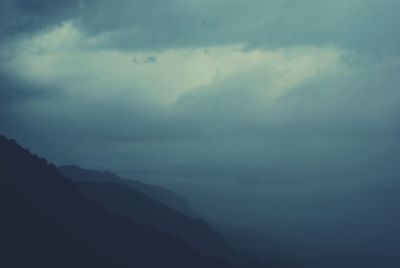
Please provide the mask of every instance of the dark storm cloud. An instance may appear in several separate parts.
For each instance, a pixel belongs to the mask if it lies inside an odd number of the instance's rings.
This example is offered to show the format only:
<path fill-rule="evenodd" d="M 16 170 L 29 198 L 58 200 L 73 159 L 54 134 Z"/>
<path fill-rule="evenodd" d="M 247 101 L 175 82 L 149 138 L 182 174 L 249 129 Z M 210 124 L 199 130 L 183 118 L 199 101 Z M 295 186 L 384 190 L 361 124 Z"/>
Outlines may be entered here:
<path fill-rule="evenodd" d="M 77 21 L 81 28 L 89 34 L 103 37 L 104 45 L 115 48 L 126 49 L 161 49 L 179 47 L 194 47 L 238 43 L 245 43 L 248 49 L 260 47 L 265 48 L 275 48 L 293 46 L 324 45 L 344 47 L 354 50 L 362 50 L 380 54 L 398 52 L 400 39 L 394 26 L 400 23 L 397 14 L 400 3 L 395 1 L 386 2 L 356 1 L 342 2 L 332 1 L 288 1 L 280 2 L 270 1 L 228 2 L 190 1 L 186 2 L 166 1 L 112 2 L 98 1 L 87 1 Z"/>
<path fill-rule="evenodd" d="M 194 47 L 225 43 L 225 39 L 221 33 L 217 33 L 213 31 L 220 19 L 215 14 L 221 10 L 218 4 L 215 8 L 211 3 L 204 5 L 199 2 L 179 2 L 166 0 L 168 1 L 154 1 L 112 2 L 96 1 L 86 2 L 83 15 L 76 21 L 80 28 L 90 35 L 100 36 L 104 36 L 104 45 L 110 47 L 129 50 L 130 49 L 161 49 L 181 47 Z M 200 4 L 200 10 L 196 7 Z"/>
<path fill-rule="evenodd" d="M 143 50 L 176 48 L 181 47 L 203 47 L 217 45 L 244 43 L 248 49 L 261 47 L 267 49 L 284 47 L 313 45 L 324 46 L 337 46 L 357 51 L 362 50 L 380 57 L 398 52 L 400 41 L 395 25 L 400 23 L 396 12 L 400 7 L 400 2 L 392 1 L 379 2 L 363 1 L 338 2 L 334 1 L 248 1 L 229 2 L 225 1 L 144 1 L 91 1 L 87 0 L 57 1 L 17 0 L 19 1 L 2 1 L 0 34 L 3 39 L 38 30 L 47 28 L 66 20 L 72 21 L 89 36 L 100 38 L 99 46 L 125 50 L 139 49 Z"/>
<path fill-rule="evenodd" d="M 8 0 L 0 2 L 0 38 L 4 41 L 12 40 L 14 38 L 19 38 L 24 35 L 36 33 L 34 32 L 47 29 L 75 15 L 76 15 L 79 10 L 79 0 L 73 0 L 69 1 L 63 0 L 57 0 L 53 1 L 47 0 Z"/>

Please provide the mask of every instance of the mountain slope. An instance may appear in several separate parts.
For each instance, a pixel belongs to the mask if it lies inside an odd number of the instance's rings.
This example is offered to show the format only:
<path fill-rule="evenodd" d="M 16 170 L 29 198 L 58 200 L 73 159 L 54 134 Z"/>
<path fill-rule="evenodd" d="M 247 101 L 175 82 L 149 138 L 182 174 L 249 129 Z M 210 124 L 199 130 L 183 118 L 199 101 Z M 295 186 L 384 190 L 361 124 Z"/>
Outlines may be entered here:
<path fill-rule="evenodd" d="M 163 267 L 204 267 L 227 268 L 231 266 L 224 261 L 214 257 L 205 257 L 193 248 L 169 235 L 162 234 L 142 224 L 137 223 L 124 217 L 108 212 L 104 207 L 89 200 L 83 195 L 73 183 L 59 174 L 55 166 L 51 165 L 19 146 L 16 142 L 0 136 L 0 209 L 1 213 L 0 230 L 0 267 L 58 267 L 62 268 L 79 267 L 115 267 L 119 268 L 132 267 L 154 268 Z"/>
<path fill-rule="evenodd" d="M 173 234 L 183 241 L 189 243 L 205 254 L 221 256 L 235 263 L 240 264 L 244 263 L 248 264 L 246 258 L 243 257 L 235 250 L 215 231 L 203 220 L 191 218 L 180 212 L 172 209 L 159 202 L 148 197 L 135 188 L 136 184 L 130 184 L 128 180 L 122 179 L 108 172 L 103 172 L 77 168 L 79 167 L 64 167 L 59 170 L 78 184 L 77 185 L 81 190 L 89 198 L 102 203 L 111 210 L 119 213 L 137 222 L 150 225 L 160 231 Z M 96 183 L 96 174 L 99 179 Z M 79 178 L 78 182 L 75 178 Z"/>
<path fill-rule="evenodd" d="M 187 200 L 182 196 L 178 194 L 161 187 L 144 183 L 136 180 L 124 179 L 111 172 L 107 171 L 100 171 L 85 169 L 72 165 L 58 166 L 58 171 L 66 177 L 71 179 L 75 181 L 88 182 L 111 182 L 124 184 L 142 192 L 144 194 L 152 199 L 160 202 L 173 209 L 183 213 L 189 216 L 195 217 L 199 214 L 195 212 Z"/>

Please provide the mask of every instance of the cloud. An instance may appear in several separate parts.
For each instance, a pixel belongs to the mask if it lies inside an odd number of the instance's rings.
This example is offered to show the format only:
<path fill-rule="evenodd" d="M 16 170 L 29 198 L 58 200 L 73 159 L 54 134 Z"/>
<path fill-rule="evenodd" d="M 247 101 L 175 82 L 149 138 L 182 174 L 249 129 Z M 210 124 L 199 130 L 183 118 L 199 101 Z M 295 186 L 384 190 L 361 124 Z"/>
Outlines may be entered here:
<path fill-rule="evenodd" d="M 144 137 L 172 138 L 187 135 L 214 135 L 211 128 L 203 127 L 202 124 L 223 122 L 220 126 L 222 130 L 240 126 L 244 124 L 257 125 L 261 122 L 274 120 L 272 115 L 267 115 L 280 97 L 290 91 L 298 84 L 314 76 L 318 76 L 327 72 L 339 72 L 340 62 L 344 52 L 334 48 L 303 47 L 268 51 L 262 50 L 245 51 L 242 45 L 224 46 L 190 49 L 171 49 L 155 54 L 138 51 L 118 51 L 110 49 L 88 49 L 86 45 L 94 40 L 84 35 L 70 21 L 47 32 L 38 34 L 19 44 L 19 54 L 4 64 L 9 70 L 36 85 L 62 92 L 63 99 L 54 107 L 61 107 L 68 104 L 70 99 L 75 101 L 74 108 L 77 112 L 82 109 L 96 111 L 100 105 L 102 110 L 90 114 L 105 113 L 101 118 L 116 115 L 120 127 L 110 128 L 112 132 L 124 131 L 113 136 L 129 137 L 130 128 L 125 125 L 143 125 L 143 117 L 148 129 L 154 129 L 151 133 L 145 132 L 140 135 L 138 126 L 131 138 Z M 73 116 L 67 108 L 58 110 L 59 115 Z M 172 130 L 175 128 L 180 129 L 184 134 Z M 103 129 L 102 134 L 111 131 Z M 45 104 L 40 110 L 47 109 Z"/>
<path fill-rule="evenodd" d="M 66 22 L 48 31 L 37 34 L 18 43 L 18 53 L 2 64 L 3 68 L 32 84 L 37 89 L 41 87 L 60 93 L 64 97 L 57 102 L 44 103 L 41 110 L 51 107 L 49 113 L 71 118 L 77 113 L 83 114 L 81 121 L 91 121 L 87 128 L 99 127 L 105 136 L 123 139 L 171 139 L 187 137 L 211 137 L 239 135 L 282 135 L 278 133 L 302 134 L 345 135 L 352 133 L 373 133 L 377 131 L 390 132 L 394 131 L 398 95 L 395 89 L 399 81 L 395 76 L 399 63 L 398 58 L 377 62 L 349 51 L 330 46 L 293 47 L 270 50 L 260 49 L 246 50 L 244 44 L 198 48 L 180 48 L 164 50 L 156 53 L 144 51 L 120 51 L 112 49 L 95 49 L 91 46 L 99 41 L 82 33 L 73 22 Z M 97 121 L 106 118 L 114 122 L 115 126 L 104 125 Z M 67 108 L 73 101 L 74 113 Z"/>
<path fill-rule="evenodd" d="M 396 11 L 399 7 L 400 3 L 395 1 L 385 2 L 356 1 L 348 2 L 327 1 L 297 2 L 292 1 L 274 2 L 253 1 L 239 2 L 215 2 L 193 1 L 186 2 L 168 1 L 131 2 L 115 3 L 93 1 L 84 3 L 81 14 L 76 20 L 80 28 L 86 33 L 100 38 L 105 46 L 122 49 L 161 50 L 172 48 L 206 47 L 242 43 L 246 44 L 248 49 L 257 48 L 269 49 L 278 47 L 315 46 L 335 45 L 344 49 L 357 50 L 378 54 L 397 53 L 400 41 L 395 28 L 399 21 Z"/>
<path fill-rule="evenodd" d="M 400 23 L 396 11 L 400 6 L 400 2 L 396 1 L 373 2 L 369 1 L 352 1 L 348 2 L 326 1 L 266 1 L 205 2 L 201 1 L 126 1 L 118 2 L 79 0 L 73 1 L 41 1 L 19 0 L 2 2 L 0 32 L 3 39 L 15 38 L 16 36 L 46 30 L 59 25 L 65 21 L 72 21 L 82 33 L 98 40 L 96 46 L 124 50 L 162 50 L 174 48 L 192 48 L 239 44 L 245 44 L 247 49 L 262 48 L 269 50 L 284 47 L 313 46 L 335 46 L 347 50 L 362 51 L 379 57 L 383 57 L 397 53 L 400 41 L 395 26 Z"/>
<path fill-rule="evenodd" d="M 156 165 L 178 164 L 183 161 L 224 160 L 229 157 L 234 163 L 266 158 L 278 170 L 286 158 L 291 167 L 297 166 L 311 169 L 310 163 L 324 159 L 321 167 L 336 163 L 343 169 L 342 155 L 360 156 L 356 153 L 374 146 L 378 149 L 368 161 L 372 163 L 380 157 L 387 160 L 397 146 L 399 101 L 398 86 L 399 57 L 396 51 L 384 44 L 378 47 L 377 35 L 395 45 L 398 37 L 391 32 L 397 19 L 390 11 L 382 21 L 371 18 L 380 17 L 396 3 L 385 3 L 376 7 L 370 3 L 287 3 L 259 2 L 228 4 L 201 2 L 126 2 L 113 4 L 102 1 L 71 3 L 56 3 L 45 11 L 34 7 L 11 5 L 14 13 L 41 20 L 37 27 L 17 30 L 11 41 L 2 44 L 1 57 L 2 83 L 9 86 L 2 90 L 2 126 L 10 135 L 19 137 L 60 162 L 79 156 L 82 162 L 107 163 L 106 155 L 119 155 L 114 165 L 131 165 L 127 159 L 136 159 L 140 165 Z M 101 145 L 111 152 L 101 157 L 101 152 L 83 153 Z M 53 149 L 58 140 L 67 145 L 63 155 Z M 65 12 L 57 9 L 62 5 L 69 5 Z M 42 139 L 50 134 L 54 139 Z M 303 159 L 296 165 L 297 157 Z"/>
<path fill-rule="evenodd" d="M 55 1 L 43 0 L 39 1 L 33 0 L 16 0 L 12 1 L 2 1 L 0 4 L 0 14 L 1 18 L 0 29 L 0 38 L 4 41 L 9 41 L 15 38 L 19 39 L 22 36 L 34 34 L 39 31 L 46 30 L 75 15 L 79 8 L 79 1 Z"/>

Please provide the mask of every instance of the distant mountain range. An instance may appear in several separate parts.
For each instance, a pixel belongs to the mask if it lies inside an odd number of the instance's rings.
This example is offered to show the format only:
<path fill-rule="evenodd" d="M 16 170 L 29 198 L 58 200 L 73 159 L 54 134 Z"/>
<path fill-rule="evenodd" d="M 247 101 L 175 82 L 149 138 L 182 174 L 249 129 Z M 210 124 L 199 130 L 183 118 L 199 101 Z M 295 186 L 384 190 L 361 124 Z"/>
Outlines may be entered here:
<path fill-rule="evenodd" d="M 173 267 L 178 268 L 182 267 L 204 268 L 260 267 L 258 263 L 252 263 L 235 250 L 215 231 L 205 221 L 185 215 L 182 211 L 195 215 L 189 204 L 181 197 L 160 187 L 149 185 L 136 181 L 125 180 L 111 173 L 85 170 L 78 167 L 68 166 L 57 168 L 20 146 L 14 141 L 0 135 L 0 209 L 1 213 L 0 230 L 0 267 L 58 267 L 62 268 L 79 267 L 111 267 L 116 268 L 135 267 L 146 268 Z"/>

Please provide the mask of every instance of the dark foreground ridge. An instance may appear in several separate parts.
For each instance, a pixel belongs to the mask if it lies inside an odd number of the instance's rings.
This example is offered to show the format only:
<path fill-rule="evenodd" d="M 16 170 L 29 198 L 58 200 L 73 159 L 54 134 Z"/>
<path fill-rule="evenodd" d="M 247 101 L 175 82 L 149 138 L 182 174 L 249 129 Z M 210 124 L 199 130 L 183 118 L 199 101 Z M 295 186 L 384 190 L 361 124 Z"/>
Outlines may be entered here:
<path fill-rule="evenodd" d="M 233 267 L 223 260 L 216 257 L 205 256 L 190 246 L 169 235 L 158 232 L 150 227 L 110 212 L 100 204 L 91 201 L 81 193 L 77 187 L 68 179 L 59 174 L 57 168 L 29 152 L 20 146 L 14 141 L 0 135 L 0 209 L 1 213 L 0 230 L 0 267 L 20 268 L 31 267 L 53 267 L 64 268 L 77 267 L 109 267 L 122 268 L 126 267 L 157 268 L 162 267 L 225 268 Z"/>

